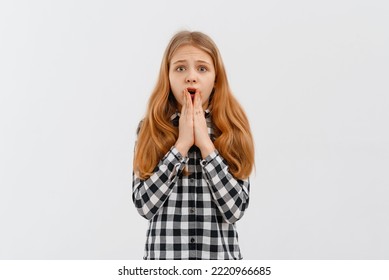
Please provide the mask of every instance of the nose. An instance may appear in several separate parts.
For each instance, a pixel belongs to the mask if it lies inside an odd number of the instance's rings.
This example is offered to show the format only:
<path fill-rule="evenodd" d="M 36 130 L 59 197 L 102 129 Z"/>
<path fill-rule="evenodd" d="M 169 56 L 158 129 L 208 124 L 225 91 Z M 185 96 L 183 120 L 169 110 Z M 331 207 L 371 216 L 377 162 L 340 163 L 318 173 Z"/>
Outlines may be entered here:
<path fill-rule="evenodd" d="M 195 83 L 196 81 L 196 79 L 192 79 L 188 78 L 186 80 L 187 83 Z"/>
<path fill-rule="evenodd" d="M 197 81 L 197 79 L 195 71 L 191 70 L 193 71 L 189 71 L 186 73 L 188 73 L 186 77 L 186 82 L 189 83 L 196 83 Z"/>

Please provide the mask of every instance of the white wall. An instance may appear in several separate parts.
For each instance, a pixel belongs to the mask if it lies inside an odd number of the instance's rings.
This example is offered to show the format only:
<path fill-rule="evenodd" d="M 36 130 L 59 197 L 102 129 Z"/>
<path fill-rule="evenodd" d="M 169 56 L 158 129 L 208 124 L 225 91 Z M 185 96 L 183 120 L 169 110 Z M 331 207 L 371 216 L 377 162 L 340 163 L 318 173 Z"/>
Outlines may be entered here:
<path fill-rule="evenodd" d="M 256 143 L 256 172 L 252 177 L 250 206 L 242 220 L 237 223 L 242 252 L 246 259 L 389 259 L 389 178 L 388 87 L 389 67 L 389 4 L 385 1 L 333 1 L 224 1 L 105 1 L 1 1 L 0 9 L 0 259 L 142 259 L 147 222 L 137 214 L 131 200 L 132 153 L 136 127 L 145 110 L 147 100 L 156 80 L 163 51 L 171 36 L 180 29 L 200 30 L 210 35 L 218 45 L 224 59 L 232 88 L 249 115 Z"/>

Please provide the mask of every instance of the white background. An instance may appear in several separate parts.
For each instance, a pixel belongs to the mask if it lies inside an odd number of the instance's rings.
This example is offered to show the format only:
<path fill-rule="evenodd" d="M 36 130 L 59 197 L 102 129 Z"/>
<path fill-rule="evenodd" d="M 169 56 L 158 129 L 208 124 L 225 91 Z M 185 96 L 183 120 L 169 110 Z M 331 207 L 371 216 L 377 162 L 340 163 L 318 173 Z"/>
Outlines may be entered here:
<path fill-rule="evenodd" d="M 204 31 L 214 39 L 222 54 L 231 86 L 249 116 L 256 143 L 256 170 L 251 179 L 251 200 L 245 216 L 237 224 L 244 259 L 389 259 L 389 134 L 388 130 L 389 106 L 389 3 L 383 0 L 275 1 L 109 1 L 105 0 L 59 1 L 9 1 L 0 2 L 0 259 L 142 259 L 148 221 L 138 215 L 131 200 L 132 160 L 136 126 L 144 114 L 148 98 L 156 80 L 163 52 L 171 36 L 183 29 Z"/>

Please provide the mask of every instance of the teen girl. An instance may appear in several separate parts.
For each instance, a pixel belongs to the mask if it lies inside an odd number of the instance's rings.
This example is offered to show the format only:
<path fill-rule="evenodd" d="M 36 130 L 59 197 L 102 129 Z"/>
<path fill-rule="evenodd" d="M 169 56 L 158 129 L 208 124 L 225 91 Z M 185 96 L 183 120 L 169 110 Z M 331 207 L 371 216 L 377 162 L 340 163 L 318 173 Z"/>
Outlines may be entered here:
<path fill-rule="evenodd" d="M 138 129 L 138 135 L 134 156 L 133 193 L 132 197 L 139 214 L 149 220 L 144 259 L 242 259 L 235 222 L 243 216 L 249 201 L 249 178 L 254 162 L 254 146 L 248 120 L 242 108 L 233 96 L 229 87 L 225 70 L 220 54 L 214 42 L 204 33 L 183 31 L 175 35 L 171 40 L 164 54 L 157 83 L 149 101 L 146 114 Z"/>

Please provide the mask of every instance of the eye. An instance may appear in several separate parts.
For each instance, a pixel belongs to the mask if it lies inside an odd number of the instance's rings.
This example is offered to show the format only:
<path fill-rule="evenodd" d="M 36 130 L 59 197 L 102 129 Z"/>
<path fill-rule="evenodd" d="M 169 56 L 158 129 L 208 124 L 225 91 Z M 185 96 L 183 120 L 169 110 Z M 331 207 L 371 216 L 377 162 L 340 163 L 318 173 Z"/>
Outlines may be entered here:
<path fill-rule="evenodd" d="M 176 68 L 177 73 L 178 72 L 182 72 L 186 70 L 184 66 L 180 66 Z"/>
<path fill-rule="evenodd" d="M 208 70 L 205 66 L 201 66 L 197 69 L 201 72 L 206 72 Z"/>

